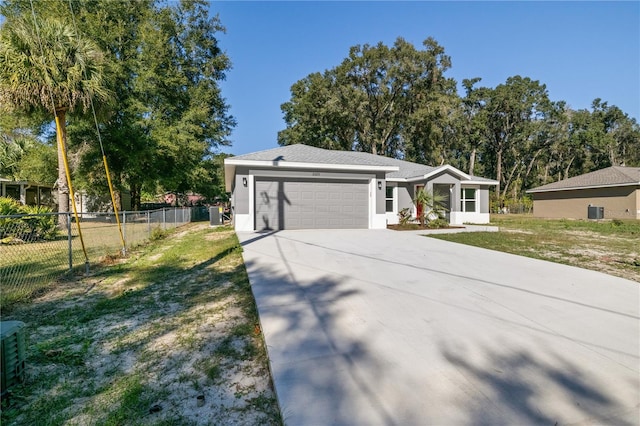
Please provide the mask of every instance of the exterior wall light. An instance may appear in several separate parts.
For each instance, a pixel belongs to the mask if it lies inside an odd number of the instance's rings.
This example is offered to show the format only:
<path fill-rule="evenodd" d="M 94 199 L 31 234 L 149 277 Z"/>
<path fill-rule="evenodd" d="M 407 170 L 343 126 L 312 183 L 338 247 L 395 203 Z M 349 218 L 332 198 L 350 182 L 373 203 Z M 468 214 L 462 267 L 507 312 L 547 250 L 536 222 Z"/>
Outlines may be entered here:
<path fill-rule="evenodd" d="M 381 190 L 382 188 L 382 181 L 378 181 L 378 189 Z"/>
<path fill-rule="evenodd" d="M 247 178 L 245 177 L 242 178 L 242 183 L 244 187 L 247 187 Z"/>

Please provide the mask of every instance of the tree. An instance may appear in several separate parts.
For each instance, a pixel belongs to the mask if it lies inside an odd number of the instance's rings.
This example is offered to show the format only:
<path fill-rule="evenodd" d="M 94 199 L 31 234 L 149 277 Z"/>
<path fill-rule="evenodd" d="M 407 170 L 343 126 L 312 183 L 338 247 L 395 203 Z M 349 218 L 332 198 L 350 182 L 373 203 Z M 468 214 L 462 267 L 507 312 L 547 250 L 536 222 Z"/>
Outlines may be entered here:
<path fill-rule="evenodd" d="M 224 30 L 217 16 L 208 16 L 208 2 L 197 0 L 167 2 L 156 0 L 119 0 L 30 2 L 22 0 L 6 0 L 0 7 L 1 12 L 9 20 L 31 15 L 31 4 L 35 6 L 37 17 L 57 17 L 78 28 L 78 32 L 93 40 L 104 54 L 104 81 L 115 100 L 98 112 L 100 134 L 115 189 L 130 190 L 134 208 L 139 208 L 142 192 L 190 190 L 204 178 L 211 178 L 211 174 L 202 172 L 211 156 L 217 154 L 219 147 L 229 144 L 228 136 L 236 121 L 230 115 L 218 84 L 230 67 L 229 59 L 218 46 L 216 34 Z M 107 187 L 103 159 L 93 119 L 75 114 L 68 120 L 69 149 L 76 159 L 76 179 L 87 191 L 103 194 Z"/>
<path fill-rule="evenodd" d="M 632 119 L 615 105 L 610 105 L 598 98 L 592 102 L 591 123 L 592 131 L 596 132 L 598 136 L 597 145 L 594 146 L 593 161 L 597 168 L 619 165 L 625 165 L 634 163 L 634 157 L 637 158 L 640 141 L 640 129 L 635 119 Z"/>
<path fill-rule="evenodd" d="M 323 74 L 315 73 L 296 83 L 291 87 L 292 99 L 281 106 L 287 127 L 278 134 L 278 142 L 282 145 L 301 143 L 328 148 L 363 151 L 386 156 L 404 158 L 409 150 L 415 158 L 421 155 L 425 143 L 434 143 L 437 138 L 431 138 L 430 132 L 435 132 L 435 118 L 446 115 L 446 107 L 442 107 L 443 96 L 452 93 L 455 82 L 444 77 L 444 73 L 450 66 L 450 59 L 436 41 L 430 38 L 423 42 L 424 50 L 419 50 L 402 38 L 398 38 L 391 48 L 379 42 L 376 46 L 360 45 L 352 47 L 347 58 L 339 65 Z"/>
<path fill-rule="evenodd" d="M 445 199 L 442 195 L 433 193 L 423 188 L 419 188 L 416 193 L 413 201 L 416 206 L 418 214 L 418 220 L 420 221 L 421 227 L 425 227 L 425 223 L 433 219 L 440 219 L 444 218 L 445 209 L 442 205 Z"/>
<path fill-rule="evenodd" d="M 229 145 L 228 137 L 235 123 L 221 94 L 218 84 L 230 67 L 229 59 L 218 46 L 216 34 L 224 30 L 218 18 L 208 16 L 207 2 L 186 0 L 178 3 L 163 3 L 150 0 L 132 3 L 128 1 L 87 3 L 77 12 L 83 19 L 87 29 L 107 52 L 110 65 L 109 81 L 115 93 L 119 108 L 100 126 L 115 184 L 130 189 L 134 209 L 139 208 L 144 189 L 152 191 L 159 187 L 163 190 L 177 193 L 191 190 L 202 184 L 202 179 L 212 179 L 212 175 L 204 172 L 210 157 L 216 154 L 219 147 Z M 102 184 L 101 155 L 95 144 L 83 154 L 82 167 L 94 184 Z M 79 142 L 91 140 L 91 131 L 78 125 L 75 139 Z"/>
<path fill-rule="evenodd" d="M 91 99 L 106 100 L 109 96 L 103 82 L 103 55 L 94 43 L 77 35 L 71 27 L 56 19 L 44 18 L 37 23 L 27 18 L 16 17 L 5 21 L 0 32 L 0 105 L 4 111 L 21 110 L 29 113 L 47 111 L 54 115 L 58 142 L 58 208 L 61 213 L 69 212 L 69 191 L 64 163 L 66 140 L 66 114 L 77 109 L 86 111 L 90 105 Z M 60 226 L 66 225 L 66 215 L 60 215 Z"/>
<path fill-rule="evenodd" d="M 528 141 L 535 132 L 534 122 L 542 120 L 546 110 L 550 105 L 545 85 L 526 77 L 515 76 L 508 78 L 504 84 L 500 84 L 494 89 L 484 89 L 486 105 L 482 110 L 486 136 L 488 143 L 485 150 L 486 159 L 492 159 L 493 165 L 486 164 L 486 169 L 491 171 L 500 185 L 497 191 L 498 197 L 504 197 L 509 189 L 518 169 L 522 164 L 521 153 L 525 151 Z"/>
<path fill-rule="evenodd" d="M 461 99 L 463 124 L 460 133 L 465 142 L 463 146 L 468 150 L 468 172 L 471 176 L 475 174 L 477 156 L 483 142 L 485 140 L 484 135 L 486 132 L 485 124 L 482 120 L 482 116 L 481 112 L 484 105 L 483 97 L 485 90 L 474 88 L 475 84 L 481 81 L 481 77 L 480 78 L 464 79 L 462 83 L 465 90 L 465 97 Z"/>

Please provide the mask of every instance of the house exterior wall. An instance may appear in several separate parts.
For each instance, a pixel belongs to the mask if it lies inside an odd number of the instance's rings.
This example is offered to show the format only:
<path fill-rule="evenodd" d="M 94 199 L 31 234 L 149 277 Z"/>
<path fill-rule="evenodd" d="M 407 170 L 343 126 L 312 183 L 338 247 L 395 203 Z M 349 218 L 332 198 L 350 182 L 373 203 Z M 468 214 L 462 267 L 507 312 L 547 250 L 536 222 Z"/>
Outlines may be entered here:
<path fill-rule="evenodd" d="M 375 179 L 376 181 L 375 189 L 376 193 L 375 195 L 376 205 L 375 213 L 385 215 L 385 190 L 386 186 L 385 175 L 384 173 L 376 173 Z"/>
<path fill-rule="evenodd" d="M 407 208 L 412 209 L 413 203 L 413 185 L 403 182 L 386 183 L 395 187 L 394 198 L 394 212 L 386 212 L 386 220 L 387 224 L 399 224 L 399 219 L 398 214 L 402 209 Z"/>
<path fill-rule="evenodd" d="M 248 168 L 244 167 L 237 167 L 236 172 L 232 186 L 232 191 L 231 204 L 233 215 L 234 226 L 236 230 L 253 230 L 253 223 L 251 210 L 252 204 L 252 200 L 250 196 L 250 188 L 253 188 L 253 183 L 252 178 L 249 174 Z M 242 179 L 247 179 L 247 185 L 245 186 Z"/>
<path fill-rule="evenodd" d="M 535 217 L 552 218 L 565 218 L 588 219 L 588 205 L 604 207 L 604 219 L 640 219 L 640 186 L 622 186 L 620 187 L 597 188 L 533 193 L 533 212 Z"/>
<path fill-rule="evenodd" d="M 411 208 L 413 204 L 413 186 L 406 183 L 398 183 L 398 212 L 404 208 Z"/>
<path fill-rule="evenodd" d="M 451 203 L 449 215 L 451 225 L 461 225 L 465 223 L 469 223 L 482 224 L 490 222 L 490 211 L 489 194 L 490 186 L 484 185 L 465 185 L 464 181 L 460 181 L 457 177 L 445 171 L 442 173 L 425 181 L 415 181 L 407 183 L 398 182 L 396 195 L 397 203 L 397 211 L 392 214 L 387 213 L 387 224 L 398 224 L 397 212 L 405 208 L 411 209 L 412 215 L 415 216 L 416 210 L 413 201 L 416 186 L 424 185 L 427 191 L 433 191 L 433 187 L 438 184 L 451 185 L 452 189 L 451 194 Z M 460 206 L 460 193 L 462 188 L 475 188 L 477 191 L 476 201 L 478 206 L 475 212 L 462 212 Z"/>
<path fill-rule="evenodd" d="M 461 207 L 460 190 L 457 191 L 457 204 L 455 209 L 451 214 L 451 219 L 450 223 L 454 225 L 461 225 L 466 223 L 475 224 L 486 224 L 490 222 L 490 215 L 489 186 L 475 185 L 465 185 L 463 181 L 460 189 L 468 188 L 472 188 L 476 189 L 476 209 L 474 212 L 462 211 Z"/>

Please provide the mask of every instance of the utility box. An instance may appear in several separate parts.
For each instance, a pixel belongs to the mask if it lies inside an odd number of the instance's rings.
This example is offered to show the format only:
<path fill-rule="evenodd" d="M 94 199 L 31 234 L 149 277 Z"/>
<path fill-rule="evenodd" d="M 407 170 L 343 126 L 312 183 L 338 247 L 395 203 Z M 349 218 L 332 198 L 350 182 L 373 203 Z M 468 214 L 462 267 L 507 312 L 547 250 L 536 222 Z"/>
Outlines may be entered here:
<path fill-rule="evenodd" d="M 604 207 L 600 207 L 588 205 L 588 219 L 593 219 L 595 220 L 600 219 L 604 219 Z"/>
<path fill-rule="evenodd" d="M 217 226 L 222 225 L 223 207 L 219 207 L 217 206 L 215 207 L 210 207 L 209 210 L 210 222 L 210 226 Z"/>
<path fill-rule="evenodd" d="M 26 354 L 24 323 L 20 321 L 0 321 L 0 332 L 1 336 L 0 353 L 0 380 L 1 398 L 5 397 L 9 388 L 17 383 L 21 383 L 24 379 Z"/>

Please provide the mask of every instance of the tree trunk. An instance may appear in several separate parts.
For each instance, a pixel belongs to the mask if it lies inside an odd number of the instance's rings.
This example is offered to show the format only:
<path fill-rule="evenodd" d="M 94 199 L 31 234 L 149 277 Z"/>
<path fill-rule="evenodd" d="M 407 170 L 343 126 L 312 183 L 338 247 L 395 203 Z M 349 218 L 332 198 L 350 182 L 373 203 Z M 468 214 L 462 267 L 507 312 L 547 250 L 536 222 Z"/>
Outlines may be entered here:
<path fill-rule="evenodd" d="M 544 179 L 542 183 L 543 185 L 548 183 L 548 177 L 550 168 L 550 164 L 551 163 L 547 162 L 545 168 Z"/>
<path fill-rule="evenodd" d="M 543 151 L 541 149 L 537 151 L 536 152 L 533 157 L 530 161 L 525 173 L 524 181 L 526 182 L 531 172 L 536 159 L 537 159 L 538 155 Z"/>
<path fill-rule="evenodd" d="M 469 165 L 469 169 L 468 173 L 469 175 L 473 175 L 474 170 L 475 166 L 476 151 L 476 147 L 474 146 L 471 152 L 470 156 Z"/>
<path fill-rule="evenodd" d="M 501 192 L 502 170 L 502 149 L 498 149 L 496 153 L 497 158 L 496 161 L 496 180 L 498 181 L 497 192 L 498 196 L 501 197 Z"/>
<path fill-rule="evenodd" d="M 130 186 L 131 206 L 132 210 L 137 211 L 139 211 L 141 206 L 141 185 L 132 183 Z"/>
<path fill-rule="evenodd" d="M 519 165 L 516 163 L 513 167 L 509 174 L 509 175 L 505 182 L 504 188 L 503 197 L 506 198 L 507 193 L 511 184 L 513 177 L 515 173 L 518 169 Z"/>
<path fill-rule="evenodd" d="M 58 161 L 58 177 L 57 181 L 58 191 L 58 213 L 60 213 L 58 217 L 58 223 L 61 229 L 66 230 L 69 210 L 69 189 L 66 172 L 64 157 L 64 147 L 66 147 L 66 125 L 65 121 L 66 117 L 66 110 L 62 108 L 55 110 L 56 118 L 56 128 L 58 143 L 57 151 Z"/>
<path fill-rule="evenodd" d="M 575 157 L 576 156 L 572 157 L 564 171 L 564 179 L 568 179 L 569 177 L 569 171 L 573 162 L 575 158 Z"/>

